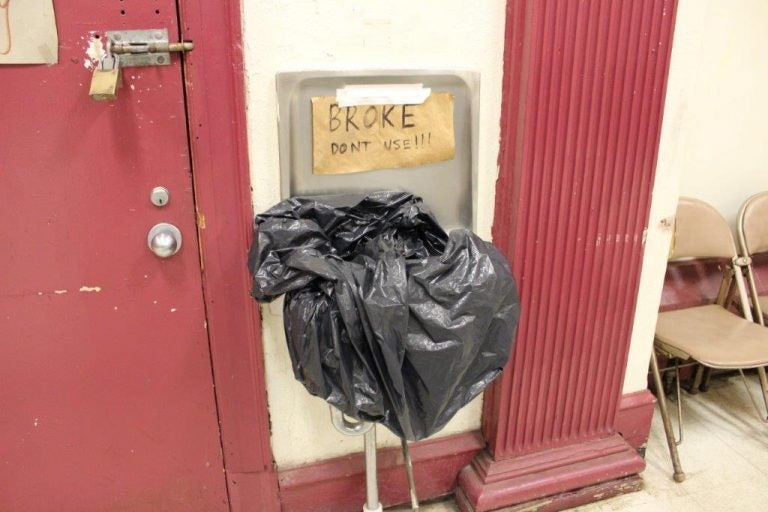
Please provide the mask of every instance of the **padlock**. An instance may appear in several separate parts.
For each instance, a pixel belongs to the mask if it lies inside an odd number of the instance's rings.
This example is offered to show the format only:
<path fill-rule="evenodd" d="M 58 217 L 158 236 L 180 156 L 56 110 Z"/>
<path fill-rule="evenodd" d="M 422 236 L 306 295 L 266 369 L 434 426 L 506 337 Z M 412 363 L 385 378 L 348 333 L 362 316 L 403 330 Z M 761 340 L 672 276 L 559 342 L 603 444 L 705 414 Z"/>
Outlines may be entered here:
<path fill-rule="evenodd" d="M 117 99 L 118 88 L 122 86 L 122 77 L 120 64 L 118 55 L 110 55 L 108 54 L 103 57 L 94 71 L 92 77 L 89 94 L 92 99 L 99 101 L 111 101 Z"/>

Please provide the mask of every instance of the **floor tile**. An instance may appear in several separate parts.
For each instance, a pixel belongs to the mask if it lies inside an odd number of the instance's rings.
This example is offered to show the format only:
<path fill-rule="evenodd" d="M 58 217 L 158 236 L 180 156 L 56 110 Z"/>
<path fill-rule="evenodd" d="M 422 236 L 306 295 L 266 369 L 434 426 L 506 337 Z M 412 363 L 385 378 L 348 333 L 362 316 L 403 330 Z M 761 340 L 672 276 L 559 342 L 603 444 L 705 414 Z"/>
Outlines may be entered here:
<path fill-rule="evenodd" d="M 749 512 L 768 511 L 768 425 L 760 422 L 738 375 L 714 378 L 708 392 L 692 395 L 683 392 L 684 439 L 679 448 L 682 466 L 687 476 L 685 483 L 676 483 L 671 479 L 672 469 L 660 414 L 656 411 L 646 452 L 646 469 L 642 474 L 644 490 L 572 509 L 571 512 L 717 512 L 730 511 Z M 421 512 L 458 512 L 451 499 L 421 507 Z M 748 379 L 751 392 L 762 407 L 760 388 L 756 376 L 750 375 Z M 669 405 L 675 423 L 676 402 L 670 400 Z M 397 512 L 410 510 L 400 507 Z"/>

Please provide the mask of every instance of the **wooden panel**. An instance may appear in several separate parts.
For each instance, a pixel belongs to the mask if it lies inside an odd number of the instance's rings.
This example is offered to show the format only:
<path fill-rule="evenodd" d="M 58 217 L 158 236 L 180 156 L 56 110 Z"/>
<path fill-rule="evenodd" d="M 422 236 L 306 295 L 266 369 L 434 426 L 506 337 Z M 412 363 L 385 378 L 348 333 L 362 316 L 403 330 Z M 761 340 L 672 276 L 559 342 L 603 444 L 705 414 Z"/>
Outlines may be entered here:
<path fill-rule="evenodd" d="M 180 12 L 186 38 L 194 40 L 198 46 L 186 62 L 185 71 L 190 137 L 194 169 L 206 310 L 228 488 L 233 511 L 273 511 L 279 509 L 277 476 L 273 466 L 270 438 L 260 319 L 257 305 L 249 295 L 250 279 L 245 260 L 252 235 L 253 217 L 248 163 L 241 25 L 241 6 L 239 1 L 206 2 L 199 0 L 180 0 Z"/>
<path fill-rule="evenodd" d="M 633 2 L 603 1 L 579 2 L 510 2 L 511 27 L 524 23 L 527 38 L 513 32 L 508 38 L 508 81 L 505 86 L 504 136 L 494 238 L 510 258 L 521 289 L 522 314 L 514 356 L 503 379 L 489 397 L 485 426 L 495 457 L 505 457 L 611 434 L 620 394 L 634 311 L 659 138 L 675 7 L 673 0 L 650 0 Z"/>
<path fill-rule="evenodd" d="M 176 3 L 170 0 L 88 1 L 55 2 L 59 43 L 59 63 L 51 66 L 3 66 L 0 70 L 0 118 L 4 128 L 0 145 L 0 215 L 5 220 L 0 228 L 0 382 L 0 453 L 0 511 L 220 511 L 229 510 L 224 473 L 196 236 L 195 208 L 180 57 L 175 55 L 171 66 L 127 68 L 118 98 L 112 102 L 94 102 L 88 95 L 91 73 L 84 65 L 89 40 L 104 41 L 104 30 L 168 27 L 172 39 L 180 38 Z M 164 261 L 147 250 L 147 232 L 158 222 L 172 222 L 185 237 L 180 253 Z M 172 200 L 162 209 L 151 205 L 148 194 L 158 184 L 169 188 Z"/>
<path fill-rule="evenodd" d="M 621 399 L 620 404 L 614 423 L 616 431 L 635 449 L 643 449 L 649 437 L 656 400 L 653 394 L 648 389 L 635 392 L 623 395 Z"/>
<path fill-rule="evenodd" d="M 554 495 L 562 497 L 574 489 L 620 479 L 641 471 L 645 464 L 626 439 L 616 433 L 615 424 L 635 307 L 658 147 L 676 4 L 675 0 L 591 0 L 567 2 L 552 0 L 508 1 L 502 124 L 502 140 L 493 239 L 510 260 L 520 288 L 522 313 L 514 353 L 501 379 L 485 395 L 483 429 L 488 445 L 458 477 L 461 510 L 486 511 Z"/>

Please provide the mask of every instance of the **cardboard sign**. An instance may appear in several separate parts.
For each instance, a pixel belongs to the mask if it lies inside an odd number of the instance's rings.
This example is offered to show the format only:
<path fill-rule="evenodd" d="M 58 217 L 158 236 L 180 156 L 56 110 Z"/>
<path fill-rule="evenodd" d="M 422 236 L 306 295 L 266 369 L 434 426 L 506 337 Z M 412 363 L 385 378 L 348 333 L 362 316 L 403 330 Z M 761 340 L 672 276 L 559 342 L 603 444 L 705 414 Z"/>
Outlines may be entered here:
<path fill-rule="evenodd" d="M 451 93 L 432 93 L 423 104 L 415 105 L 366 105 L 339 107 L 334 96 L 312 97 L 313 155 L 313 173 L 321 175 L 350 173 L 378 169 L 410 167 L 454 159 L 455 143 L 453 118 L 454 98 Z"/>
<path fill-rule="evenodd" d="M 52 0 L 0 0 L 0 64 L 53 64 L 58 62 L 58 39 Z"/>

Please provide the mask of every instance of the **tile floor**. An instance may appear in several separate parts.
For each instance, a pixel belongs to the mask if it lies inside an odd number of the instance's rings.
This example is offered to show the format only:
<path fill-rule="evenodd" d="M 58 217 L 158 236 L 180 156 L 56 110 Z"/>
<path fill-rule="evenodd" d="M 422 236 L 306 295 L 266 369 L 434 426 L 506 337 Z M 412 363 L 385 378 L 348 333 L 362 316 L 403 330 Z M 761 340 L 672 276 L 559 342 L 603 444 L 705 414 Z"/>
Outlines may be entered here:
<path fill-rule="evenodd" d="M 656 410 L 646 455 L 647 467 L 643 473 L 644 487 L 642 491 L 617 497 L 570 510 L 577 512 L 635 511 L 642 512 L 683 512 L 768 511 L 768 426 L 759 422 L 740 378 L 735 376 L 713 378 L 709 392 L 691 396 L 683 390 L 684 442 L 679 448 L 683 468 L 687 475 L 686 481 L 677 485 L 671 478 L 671 465 L 667 450 L 660 416 Z M 421 507 L 420 512 L 455 512 L 459 510 L 450 499 Z M 755 399 L 759 397 L 760 389 L 756 376 L 751 376 L 750 383 Z M 404 511 L 410 509 L 396 508 L 391 511 Z M 670 402 L 674 419 L 674 402 Z"/>

